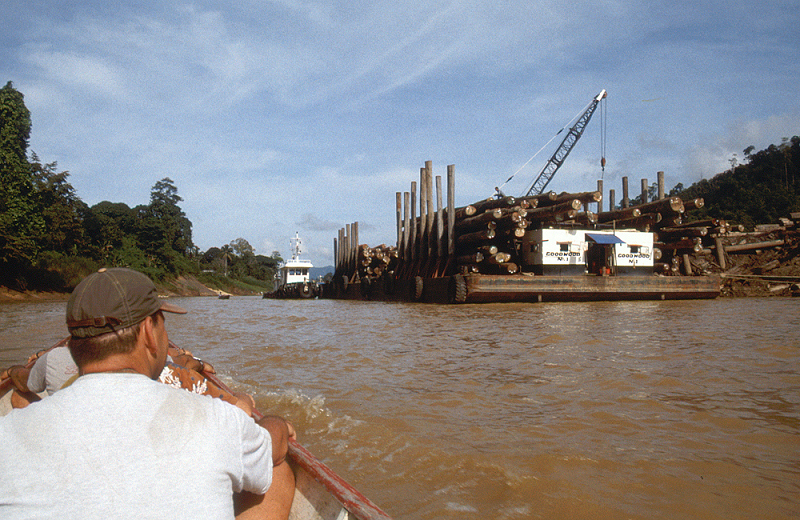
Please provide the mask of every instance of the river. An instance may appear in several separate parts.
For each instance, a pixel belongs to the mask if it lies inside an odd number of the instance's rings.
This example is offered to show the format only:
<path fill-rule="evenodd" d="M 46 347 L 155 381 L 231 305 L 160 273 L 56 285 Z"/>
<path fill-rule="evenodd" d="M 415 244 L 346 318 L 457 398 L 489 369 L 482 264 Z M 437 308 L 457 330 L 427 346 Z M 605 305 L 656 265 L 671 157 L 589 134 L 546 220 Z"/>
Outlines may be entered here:
<path fill-rule="evenodd" d="M 295 424 L 301 443 L 396 519 L 519 519 L 771 519 L 800 517 L 800 298 L 761 298 L 693 301 L 443 305 L 317 300 L 293 301 L 233 296 L 229 301 L 212 298 L 173 298 L 190 311 L 188 315 L 166 317 L 170 338 L 216 366 L 224 381 L 253 394 L 261 411 L 283 414 Z M 17 362 L 64 337 L 64 302 L 0 303 L 0 367 Z"/>

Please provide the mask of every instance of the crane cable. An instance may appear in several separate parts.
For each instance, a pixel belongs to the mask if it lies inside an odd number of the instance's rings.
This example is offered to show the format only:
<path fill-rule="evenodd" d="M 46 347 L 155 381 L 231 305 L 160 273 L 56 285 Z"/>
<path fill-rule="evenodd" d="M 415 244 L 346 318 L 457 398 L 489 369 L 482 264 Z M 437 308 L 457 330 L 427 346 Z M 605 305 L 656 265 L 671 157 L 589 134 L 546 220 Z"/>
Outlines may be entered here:
<path fill-rule="evenodd" d="M 501 195 L 502 193 L 501 189 L 509 182 L 513 179 L 515 175 L 523 169 L 557 137 L 567 128 L 571 126 L 572 122 L 579 118 L 588 109 L 592 102 L 591 102 L 581 110 L 565 125 L 557 132 L 553 136 L 548 142 L 544 145 L 516 171 L 499 187 L 495 187 L 496 195 Z M 605 134 L 602 132 L 601 136 Z M 603 164 L 605 162 L 603 158 Z"/>
<path fill-rule="evenodd" d="M 606 145 L 607 123 L 607 96 L 602 98 L 600 105 L 600 115 L 601 123 L 600 133 L 601 175 L 601 179 L 603 181 L 606 162 Z"/>

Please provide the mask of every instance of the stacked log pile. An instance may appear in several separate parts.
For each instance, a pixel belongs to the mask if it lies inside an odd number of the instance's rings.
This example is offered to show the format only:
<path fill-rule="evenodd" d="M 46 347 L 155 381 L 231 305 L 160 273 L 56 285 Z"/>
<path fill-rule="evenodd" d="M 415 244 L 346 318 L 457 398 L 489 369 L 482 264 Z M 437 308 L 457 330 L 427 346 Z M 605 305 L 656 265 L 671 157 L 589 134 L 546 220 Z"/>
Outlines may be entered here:
<path fill-rule="evenodd" d="M 513 242 L 514 238 L 521 238 L 530 223 L 528 217 L 536 208 L 537 200 L 518 200 L 513 197 L 487 199 L 456 209 L 454 227 L 455 233 L 456 265 L 461 272 L 484 272 L 512 274 L 519 270 L 519 266 L 512 261 Z"/>
<path fill-rule="evenodd" d="M 788 236 L 797 235 L 797 229 L 794 219 L 781 219 L 781 224 L 756 226 L 754 231 L 746 232 L 743 225 L 731 223 L 725 220 L 714 218 L 694 221 L 676 221 L 670 226 L 653 226 L 656 240 L 655 245 L 661 258 L 658 268 L 662 273 L 671 275 L 710 274 L 714 272 L 725 271 L 731 266 L 730 255 L 780 248 L 786 244 Z M 702 199 L 693 200 L 691 207 L 702 207 Z"/>
<path fill-rule="evenodd" d="M 456 270 L 461 273 L 514 274 L 521 270 L 520 249 L 523 236 L 527 230 L 558 224 L 591 226 L 597 223 L 597 214 L 584 209 L 585 204 L 599 201 L 602 197 L 599 192 L 561 193 L 549 192 L 543 195 L 517 198 L 508 196 L 483 200 L 455 209 Z"/>
<path fill-rule="evenodd" d="M 389 273 L 393 273 L 397 267 L 398 259 L 398 252 L 396 246 L 388 246 L 384 244 L 376 247 L 369 247 L 366 243 L 359 246 L 357 253 L 357 269 L 359 278 L 372 277 L 376 278 L 382 276 L 385 272 Z"/>
<path fill-rule="evenodd" d="M 667 275 L 704 275 L 726 269 L 728 255 L 783 246 L 786 240 L 783 234 L 797 233 L 800 214 L 792 214 L 792 218 L 781 219 L 779 224 L 757 226 L 754 232 L 745 232 L 744 226 L 719 219 L 686 220 L 686 212 L 704 207 L 703 198 L 684 200 L 678 197 L 670 197 L 634 206 L 595 213 L 587 209 L 588 204 L 601 201 L 600 192 L 568 193 L 557 194 L 550 192 L 536 197 L 489 199 L 456 209 L 457 269 L 463 273 L 510 274 L 520 271 L 522 266 L 519 260 L 521 240 L 525 230 L 551 226 L 572 226 L 597 229 L 630 229 L 654 233 L 654 263 L 657 272 Z"/>

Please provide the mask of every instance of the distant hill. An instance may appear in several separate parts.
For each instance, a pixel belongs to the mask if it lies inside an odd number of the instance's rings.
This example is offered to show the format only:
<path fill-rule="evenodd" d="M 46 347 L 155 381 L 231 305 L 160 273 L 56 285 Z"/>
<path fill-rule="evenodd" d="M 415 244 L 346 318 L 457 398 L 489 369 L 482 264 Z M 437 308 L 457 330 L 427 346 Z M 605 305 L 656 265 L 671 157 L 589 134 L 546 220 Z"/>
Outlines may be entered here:
<path fill-rule="evenodd" d="M 731 169 L 716 175 L 710 179 L 703 179 L 687 188 L 679 185 L 669 194 L 679 196 L 684 200 L 704 198 L 704 208 L 692 211 L 691 220 L 700 220 L 708 218 L 716 218 L 743 225 L 750 229 L 757 224 L 776 223 L 780 217 L 788 217 L 790 213 L 800 211 L 800 137 L 795 136 L 790 139 L 784 139 L 780 145 L 771 145 L 764 150 L 753 154 L 753 147 L 748 147 L 744 152 L 747 163 L 734 165 Z"/>
<path fill-rule="evenodd" d="M 320 277 L 324 277 L 326 274 L 334 272 L 334 266 L 325 266 L 323 267 L 312 267 L 310 270 L 310 277 L 313 281 Z"/>

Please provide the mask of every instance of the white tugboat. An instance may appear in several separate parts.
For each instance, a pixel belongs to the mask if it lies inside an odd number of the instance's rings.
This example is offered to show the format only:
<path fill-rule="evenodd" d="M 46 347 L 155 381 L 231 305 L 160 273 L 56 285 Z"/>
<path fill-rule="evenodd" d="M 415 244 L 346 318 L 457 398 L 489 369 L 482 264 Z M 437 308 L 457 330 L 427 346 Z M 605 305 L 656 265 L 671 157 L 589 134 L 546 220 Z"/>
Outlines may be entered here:
<path fill-rule="evenodd" d="M 274 290 L 270 293 L 264 293 L 264 298 L 309 298 L 319 296 L 319 285 L 310 279 L 310 269 L 314 266 L 310 261 L 301 259 L 302 242 L 297 231 L 295 237 L 291 239 L 292 247 L 292 258 L 280 264 L 274 280 Z"/>

